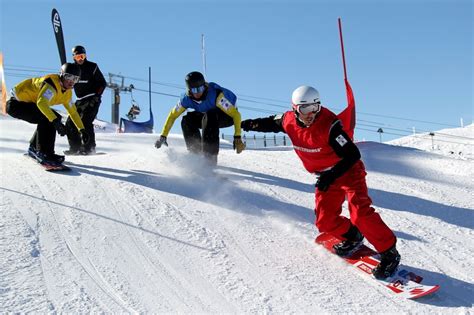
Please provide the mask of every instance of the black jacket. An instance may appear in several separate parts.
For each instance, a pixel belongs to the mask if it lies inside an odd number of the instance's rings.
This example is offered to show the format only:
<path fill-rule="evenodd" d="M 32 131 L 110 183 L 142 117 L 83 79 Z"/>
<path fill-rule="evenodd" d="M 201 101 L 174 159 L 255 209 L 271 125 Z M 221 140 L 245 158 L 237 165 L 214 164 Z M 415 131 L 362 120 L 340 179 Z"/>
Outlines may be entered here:
<path fill-rule="evenodd" d="M 79 65 L 81 69 L 81 74 L 80 81 L 74 85 L 75 93 L 78 99 L 82 98 L 91 94 L 102 95 L 103 92 L 107 84 L 105 79 L 97 64 L 86 59 L 82 65 Z"/>

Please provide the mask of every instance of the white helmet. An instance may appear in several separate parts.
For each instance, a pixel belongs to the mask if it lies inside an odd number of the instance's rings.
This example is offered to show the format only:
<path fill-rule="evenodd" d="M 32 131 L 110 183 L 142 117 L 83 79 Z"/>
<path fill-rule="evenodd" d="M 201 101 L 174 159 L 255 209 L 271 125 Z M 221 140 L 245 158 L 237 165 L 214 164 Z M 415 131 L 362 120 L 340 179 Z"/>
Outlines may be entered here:
<path fill-rule="evenodd" d="M 319 93 L 315 88 L 308 86 L 301 86 L 294 90 L 292 97 L 292 107 L 295 115 L 297 119 L 301 122 L 307 127 L 311 125 L 314 122 L 317 115 L 320 112 L 321 108 Z"/>
<path fill-rule="evenodd" d="M 301 86 L 299 87 L 293 91 L 292 98 L 292 104 L 295 105 L 312 104 L 316 103 L 320 103 L 320 98 L 319 93 L 315 88 L 308 86 Z"/>

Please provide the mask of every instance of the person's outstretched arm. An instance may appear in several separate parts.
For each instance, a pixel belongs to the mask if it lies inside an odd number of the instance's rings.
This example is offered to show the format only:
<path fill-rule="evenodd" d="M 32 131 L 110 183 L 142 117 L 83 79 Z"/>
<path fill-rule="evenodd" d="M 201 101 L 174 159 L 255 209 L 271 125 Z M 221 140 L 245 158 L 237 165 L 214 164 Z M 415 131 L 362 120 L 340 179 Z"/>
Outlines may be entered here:
<path fill-rule="evenodd" d="M 248 119 L 241 122 L 241 126 L 244 131 L 267 132 L 272 132 L 276 133 L 281 132 L 287 133 L 284 130 L 282 125 L 284 114 L 279 115 L 274 115 L 264 118 Z"/>

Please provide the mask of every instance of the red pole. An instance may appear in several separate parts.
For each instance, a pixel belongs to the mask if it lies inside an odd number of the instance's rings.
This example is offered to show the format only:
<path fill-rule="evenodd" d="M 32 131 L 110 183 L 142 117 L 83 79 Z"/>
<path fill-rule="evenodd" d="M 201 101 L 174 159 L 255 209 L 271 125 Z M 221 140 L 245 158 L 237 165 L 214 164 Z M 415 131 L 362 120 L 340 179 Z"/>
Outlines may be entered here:
<path fill-rule="evenodd" d="M 355 105 L 355 101 L 351 86 L 348 81 L 347 76 L 345 57 L 344 46 L 343 42 L 342 31 L 341 18 L 338 18 L 339 30 L 340 39 L 342 55 L 343 66 L 344 72 L 344 80 L 346 88 L 347 99 L 348 105 L 338 116 L 343 123 L 344 129 L 352 140 L 354 132 L 356 120 Z"/>
<path fill-rule="evenodd" d="M 342 32 L 341 18 L 338 18 L 339 31 L 341 47 L 342 55 L 343 64 L 344 74 L 344 79 L 347 80 L 347 75 L 346 68 L 345 57 L 344 48 Z"/>

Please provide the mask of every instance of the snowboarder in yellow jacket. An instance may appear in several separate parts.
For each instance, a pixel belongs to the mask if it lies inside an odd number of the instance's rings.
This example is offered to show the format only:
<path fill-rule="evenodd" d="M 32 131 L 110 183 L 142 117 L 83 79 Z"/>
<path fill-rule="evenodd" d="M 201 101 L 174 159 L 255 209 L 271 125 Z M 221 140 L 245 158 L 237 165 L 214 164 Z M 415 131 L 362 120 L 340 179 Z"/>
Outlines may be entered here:
<path fill-rule="evenodd" d="M 80 77 L 80 70 L 79 66 L 69 63 L 65 63 L 61 68 L 60 74 L 49 74 L 43 77 L 26 79 L 18 84 L 12 89 L 10 98 L 7 102 L 7 113 L 11 116 L 37 125 L 37 129 L 30 141 L 29 153 L 42 162 L 62 163 L 64 160 L 64 156 L 55 154 L 55 146 L 56 132 L 61 136 L 66 135 L 66 130 L 65 126 L 61 121 L 61 115 L 51 108 L 52 106 L 62 104 L 71 118 L 79 132 L 84 143 L 88 142 L 89 136 L 85 130 L 83 123 L 72 100 L 72 89 L 78 81 Z"/>

